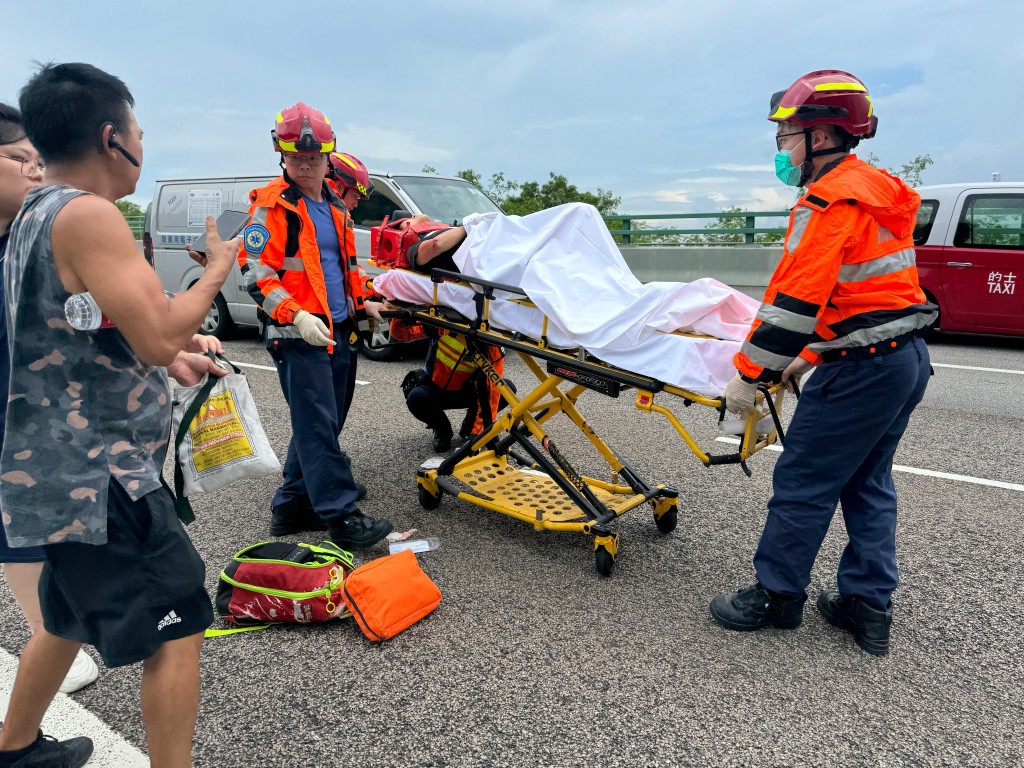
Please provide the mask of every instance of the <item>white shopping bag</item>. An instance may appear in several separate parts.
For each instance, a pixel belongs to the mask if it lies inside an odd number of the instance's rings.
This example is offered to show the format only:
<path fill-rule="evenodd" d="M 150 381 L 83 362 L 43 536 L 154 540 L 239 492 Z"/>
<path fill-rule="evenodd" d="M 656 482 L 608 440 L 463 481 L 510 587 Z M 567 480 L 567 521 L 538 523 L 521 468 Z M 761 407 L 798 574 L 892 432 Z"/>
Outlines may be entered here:
<path fill-rule="evenodd" d="M 219 362 L 228 364 L 233 371 L 223 378 L 212 378 L 208 375 L 196 386 L 176 388 L 172 415 L 172 431 L 175 448 L 175 495 L 180 500 L 198 493 L 207 493 L 219 490 L 243 478 L 253 478 L 279 471 L 281 465 L 266 436 L 246 380 L 237 367 L 221 356 Z M 185 517 L 179 508 L 179 516 Z"/>

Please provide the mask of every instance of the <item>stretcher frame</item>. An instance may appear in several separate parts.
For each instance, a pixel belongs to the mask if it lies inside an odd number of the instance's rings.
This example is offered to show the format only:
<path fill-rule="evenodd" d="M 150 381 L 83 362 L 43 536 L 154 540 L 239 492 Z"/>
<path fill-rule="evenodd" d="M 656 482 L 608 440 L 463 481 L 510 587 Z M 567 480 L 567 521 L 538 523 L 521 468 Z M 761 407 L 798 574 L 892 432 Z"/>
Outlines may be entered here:
<path fill-rule="evenodd" d="M 619 516 L 650 503 L 658 531 L 668 535 L 677 525 L 679 492 L 675 487 L 649 483 L 599 437 L 577 407 L 577 399 L 588 389 L 616 398 L 624 389 L 636 389 L 635 408 L 664 416 L 694 455 L 707 467 L 737 463 L 749 477 L 748 458 L 784 437 L 779 417 L 785 390 L 779 385 L 758 387 L 774 423 L 768 434 L 758 435 L 755 425 L 762 416 L 753 411 L 747 417 L 736 452 L 716 455 L 703 450 L 671 409 L 654 401 L 657 394 L 680 397 L 684 406 L 701 405 L 717 409 L 721 421 L 725 412 L 724 398 L 709 397 L 604 363 L 580 349 L 555 349 L 547 341 L 548 318 L 544 316 L 540 340 L 492 328 L 488 321 L 490 303 L 498 290 L 521 298 L 501 299 L 536 308 L 520 288 L 454 272 L 433 269 L 433 305 L 405 306 L 381 314 L 386 318 L 460 334 L 466 339 L 468 352 L 508 405 L 480 436 L 467 441 L 434 467 L 422 466 L 417 473 L 418 501 L 425 510 L 437 509 L 444 494 L 532 525 L 537 530 L 580 532 L 594 537 L 595 568 L 601 576 L 610 576 L 621 543 L 612 525 Z M 562 412 L 587 438 L 611 469 L 611 482 L 580 475 L 544 428 L 545 422 Z M 539 382 L 532 390 L 518 395 L 496 371 L 481 346 L 485 344 L 516 352 Z M 438 284 L 455 280 L 473 289 L 476 317 L 468 318 L 438 302 Z"/>

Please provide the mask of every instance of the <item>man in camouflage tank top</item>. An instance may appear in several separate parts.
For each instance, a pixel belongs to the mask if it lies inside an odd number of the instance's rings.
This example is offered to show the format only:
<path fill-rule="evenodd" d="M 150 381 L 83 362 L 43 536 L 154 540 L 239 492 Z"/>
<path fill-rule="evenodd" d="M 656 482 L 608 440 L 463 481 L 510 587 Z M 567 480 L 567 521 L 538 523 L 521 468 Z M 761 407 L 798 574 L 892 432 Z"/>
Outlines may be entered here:
<path fill-rule="evenodd" d="M 62 744 L 38 737 L 40 721 L 82 642 L 94 645 L 109 667 L 143 661 L 144 721 L 153 764 L 188 766 L 199 699 L 199 650 L 213 613 L 204 585 L 205 567 L 173 512 L 173 499 L 160 478 L 172 418 L 168 374 L 187 386 L 197 383 L 205 372 L 221 373 L 201 352 L 219 343 L 193 335 L 231 269 L 238 242 L 222 242 L 210 217 L 204 276 L 189 290 L 169 302 L 156 275 L 137 250 L 132 233 L 113 202 L 134 192 L 142 162 L 142 132 L 135 119 L 131 93 L 119 79 L 86 64 L 44 65 L 19 94 L 25 130 L 48 166 L 47 185 L 32 192 L 12 227 L 5 268 L 11 376 L 6 435 L 0 460 L 0 513 L 11 546 L 44 545 L 47 559 L 39 584 L 45 631 L 32 636 L 23 653 L 0 740 L 0 764 L 81 765 Z M 91 331 L 74 330 L 65 319 L 63 305 L 72 294 L 89 292 L 114 327 Z"/>

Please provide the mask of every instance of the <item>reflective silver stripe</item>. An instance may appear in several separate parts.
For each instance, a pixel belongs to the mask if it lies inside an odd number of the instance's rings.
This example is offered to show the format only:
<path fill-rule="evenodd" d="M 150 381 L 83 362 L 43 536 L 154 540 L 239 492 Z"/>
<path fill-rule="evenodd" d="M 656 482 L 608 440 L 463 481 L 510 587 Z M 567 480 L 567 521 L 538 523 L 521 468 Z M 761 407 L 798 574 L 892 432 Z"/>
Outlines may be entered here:
<path fill-rule="evenodd" d="M 740 351 L 744 354 L 754 363 L 761 366 L 766 369 L 774 371 L 783 371 L 793 361 L 794 357 L 775 354 L 753 344 L 748 340 L 743 343 Z"/>
<path fill-rule="evenodd" d="M 267 339 L 282 338 L 302 338 L 296 326 L 290 324 L 285 326 L 267 325 Z"/>
<path fill-rule="evenodd" d="M 265 225 L 267 218 L 267 214 L 268 208 L 260 206 L 256 208 L 252 215 L 252 223 L 255 223 Z"/>
<path fill-rule="evenodd" d="M 784 245 L 787 251 L 791 253 L 797 249 L 813 211 L 805 206 L 798 205 L 793 212 L 789 233 L 787 234 Z"/>
<path fill-rule="evenodd" d="M 285 300 L 292 297 L 286 290 L 280 288 L 276 288 L 266 295 L 263 305 L 263 310 L 268 314 L 272 316 L 277 307 Z"/>
<path fill-rule="evenodd" d="M 295 257 L 285 257 L 283 260 L 283 269 L 288 271 L 303 272 L 305 271 L 305 265 L 301 258 Z"/>
<path fill-rule="evenodd" d="M 262 261 L 257 260 L 254 265 L 248 265 L 247 275 L 252 275 L 254 283 L 260 280 L 268 279 L 276 276 L 276 272 L 274 270 L 262 263 Z"/>
<path fill-rule="evenodd" d="M 813 332 L 817 324 L 817 318 L 798 314 L 794 312 L 768 304 L 762 304 L 757 313 L 756 317 L 768 324 L 801 334 L 809 334 Z"/>
<path fill-rule="evenodd" d="M 901 271 L 916 264 L 916 255 L 913 247 L 902 250 L 861 263 L 844 265 L 839 271 L 838 282 L 845 283 L 859 282 L 871 278 Z"/>
<path fill-rule="evenodd" d="M 927 327 L 937 319 L 938 311 L 924 313 L 917 313 L 876 326 L 856 330 L 847 335 L 823 342 L 816 342 L 808 345 L 809 349 L 818 353 L 834 349 L 838 349 L 869 346 L 875 343 Z"/>

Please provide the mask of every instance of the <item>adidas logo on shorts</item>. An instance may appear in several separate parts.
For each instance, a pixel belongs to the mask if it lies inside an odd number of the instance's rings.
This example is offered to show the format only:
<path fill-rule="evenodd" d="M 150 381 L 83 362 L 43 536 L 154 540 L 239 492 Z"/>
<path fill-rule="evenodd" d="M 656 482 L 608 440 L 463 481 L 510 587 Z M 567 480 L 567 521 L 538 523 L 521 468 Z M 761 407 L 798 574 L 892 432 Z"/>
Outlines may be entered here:
<path fill-rule="evenodd" d="M 162 630 L 168 626 L 173 624 L 180 623 L 183 619 L 172 609 L 164 618 L 160 620 L 157 627 L 158 631 Z"/>

